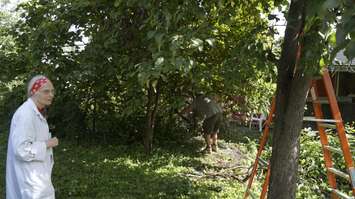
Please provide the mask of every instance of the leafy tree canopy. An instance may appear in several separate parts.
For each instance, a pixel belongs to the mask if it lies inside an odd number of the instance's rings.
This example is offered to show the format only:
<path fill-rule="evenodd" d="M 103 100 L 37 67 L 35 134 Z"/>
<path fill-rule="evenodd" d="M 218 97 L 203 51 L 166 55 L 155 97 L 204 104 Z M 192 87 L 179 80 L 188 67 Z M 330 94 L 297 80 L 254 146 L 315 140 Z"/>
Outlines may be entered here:
<path fill-rule="evenodd" d="M 24 63 L 18 64 L 17 68 L 22 68 L 21 72 L 13 73 L 9 77 L 20 76 L 26 77 L 38 73 L 45 73 L 53 80 L 58 90 L 57 104 L 73 101 L 88 118 L 98 115 L 100 121 L 111 118 L 143 113 L 146 102 L 147 88 L 152 85 L 155 89 L 159 81 L 163 83 L 160 102 L 162 114 L 167 114 L 182 105 L 183 97 L 200 90 L 225 97 L 236 95 L 249 96 L 250 105 L 256 109 L 265 109 L 270 96 L 274 91 L 268 89 L 274 81 L 276 57 L 273 42 L 273 33 L 270 28 L 266 17 L 275 6 L 272 1 L 259 1 L 255 0 L 243 1 L 150 1 L 146 0 L 112 1 L 105 0 L 95 1 L 73 1 L 61 0 L 55 1 L 35 0 L 22 4 L 19 8 L 22 14 L 13 31 L 19 51 L 18 55 Z"/>

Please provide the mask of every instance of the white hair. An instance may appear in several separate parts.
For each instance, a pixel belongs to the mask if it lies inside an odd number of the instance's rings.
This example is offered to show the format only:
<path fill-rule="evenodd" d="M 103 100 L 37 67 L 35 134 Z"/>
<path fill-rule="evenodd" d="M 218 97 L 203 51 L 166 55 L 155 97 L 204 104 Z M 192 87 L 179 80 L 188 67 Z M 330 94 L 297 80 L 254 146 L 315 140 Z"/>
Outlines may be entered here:
<path fill-rule="evenodd" d="M 27 97 L 30 98 L 33 94 L 31 93 L 31 89 L 36 81 L 39 79 L 44 78 L 48 79 L 46 76 L 42 75 L 37 75 L 33 77 L 32 78 L 28 83 L 27 86 Z"/>

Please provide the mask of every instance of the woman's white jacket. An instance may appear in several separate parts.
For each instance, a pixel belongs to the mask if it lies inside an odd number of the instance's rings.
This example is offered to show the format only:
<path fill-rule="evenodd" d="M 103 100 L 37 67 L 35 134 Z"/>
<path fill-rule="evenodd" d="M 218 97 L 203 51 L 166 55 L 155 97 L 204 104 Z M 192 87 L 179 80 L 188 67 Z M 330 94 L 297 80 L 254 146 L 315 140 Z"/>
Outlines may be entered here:
<path fill-rule="evenodd" d="M 35 104 L 31 98 L 30 98 L 18 108 L 14 114 L 11 122 L 9 139 L 8 144 L 6 171 L 6 199 L 55 199 L 55 192 L 51 180 L 51 174 L 53 166 L 53 154 L 52 149 L 46 147 L 46 141 L 51 137 L 46 119 L 42 115 L 38 110 Z"/>

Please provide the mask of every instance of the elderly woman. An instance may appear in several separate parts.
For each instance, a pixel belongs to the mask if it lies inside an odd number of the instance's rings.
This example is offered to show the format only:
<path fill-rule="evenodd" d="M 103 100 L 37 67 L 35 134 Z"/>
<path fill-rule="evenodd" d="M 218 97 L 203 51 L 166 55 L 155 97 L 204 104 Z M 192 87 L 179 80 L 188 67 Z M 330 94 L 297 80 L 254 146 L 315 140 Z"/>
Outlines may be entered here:
<path fill-rule="evenodd" d="M 51 175 L 53 164 L 53 155 L 52 148 L 58 145 L 58 138 L 51 138 L 46 118 L 43 114 L 43 110 L 51 104 L 54 97 L 54 87 L 50 80 L 45 76 L 39 75 L 32 78 L 29 83 L 27 89 L 28 98 L 16 111 L 13 116 L 11 123 L 8 145 L 6 172 L 6 199 L 55 199 L 55 192 L 51 180 Z"/>

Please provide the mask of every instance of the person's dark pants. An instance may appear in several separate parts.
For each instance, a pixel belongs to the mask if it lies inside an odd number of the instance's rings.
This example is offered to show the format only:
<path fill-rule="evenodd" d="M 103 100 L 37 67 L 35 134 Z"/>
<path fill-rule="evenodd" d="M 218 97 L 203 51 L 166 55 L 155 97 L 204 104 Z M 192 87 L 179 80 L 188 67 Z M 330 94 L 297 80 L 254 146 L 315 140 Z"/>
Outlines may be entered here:
<path fill-rule="evenodd" d="M 217 137 L 218 139 L 217 133 L 219 132 L 220 124 L 221 126 L 223 116 L 222 113 L 218 113 L 206 119 L 205 119 L 203 123 L 203 131 L 206 144 L 206 150 L 209 154 L 210 153 L 213 151 L 217 152 Z"/>
<path fill-rule="evenodd" d="M 203 123 L 203 133 L 206 134 L 211 134 L 218 133 L 220 127 L 222 122 L 223 116 L 223 114 L 221 113 L 217 113 L 212 116 L 208 118 L 205 119 Z"/>

